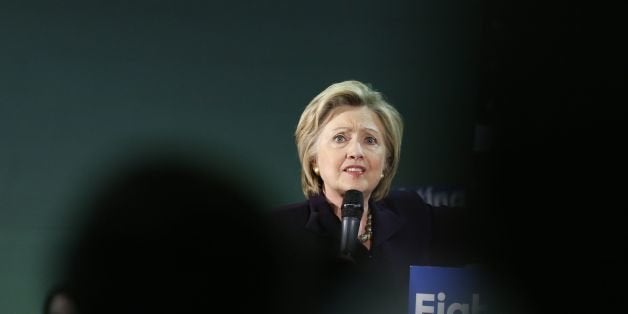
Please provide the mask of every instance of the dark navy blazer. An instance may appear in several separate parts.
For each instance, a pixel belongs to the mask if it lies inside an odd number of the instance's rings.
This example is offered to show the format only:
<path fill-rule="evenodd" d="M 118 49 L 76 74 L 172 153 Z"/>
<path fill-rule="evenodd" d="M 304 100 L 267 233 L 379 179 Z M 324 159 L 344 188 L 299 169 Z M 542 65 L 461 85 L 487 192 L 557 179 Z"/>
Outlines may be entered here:
<path fill-rule="evenodd" d="M 316 307 L 343 304 L 350 308 L 352 303 L 330 301 L 350 295 L 342 291 L 362 291 L 361 298 L 366 294 L 378 292 L 376 300 L 381 300 L 384 294 L 390 297 L 405 310 L 409 265 L 459 266 L 468 262 L 469 250 L 468 241 L 471 237 L 465 224 L 465 211 L 461 208 L 434 207 L 427 204 L 413 191 L 393 191 L 383 200 L 369 204 L 373 217 L 373 238 L 370 251 L 360 244 L 360 250 L 356 255 L 356 264 L 339 258 L 341 222 L 323 196 L 317 196 L 301 203 L 284 206 L 273 211 L 272 216 L 274 233 L 276 237 L 277 258 L 284 272 L 283 281 L 287 286 L 287 295 L 296 294 L 295 298 L 301 303 Z M 301 298 L 299 291 L 310 294 L 311 298 Z M 312 312 L 329 312 L 319 309 Z M 303 310 L 302 306 L 297 305 L 297 310 Z"/>

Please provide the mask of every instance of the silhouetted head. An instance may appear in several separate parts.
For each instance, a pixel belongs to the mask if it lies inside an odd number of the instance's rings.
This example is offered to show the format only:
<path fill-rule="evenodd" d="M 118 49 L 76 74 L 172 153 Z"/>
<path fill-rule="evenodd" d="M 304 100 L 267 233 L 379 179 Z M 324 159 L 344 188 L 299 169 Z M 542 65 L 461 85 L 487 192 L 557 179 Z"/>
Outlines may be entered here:
<path fill-rule="evenodd" d="M 200 313 L 226 307 L 231 312 L 264 311 L 268 299 L 265 294 L 272 273 L 271 258 L 267 247 L 266 227 L 257 202 L 247 188 L 197 163 L 164 158 L 132 164 L 122 169 L 101 187 L 89 201 L 86 209 L 91 213 L 78 238 L 69 258 L 66 274 L 67 283 L 75 292 L 76 304 L 80 314 L 107 313 Z"/>

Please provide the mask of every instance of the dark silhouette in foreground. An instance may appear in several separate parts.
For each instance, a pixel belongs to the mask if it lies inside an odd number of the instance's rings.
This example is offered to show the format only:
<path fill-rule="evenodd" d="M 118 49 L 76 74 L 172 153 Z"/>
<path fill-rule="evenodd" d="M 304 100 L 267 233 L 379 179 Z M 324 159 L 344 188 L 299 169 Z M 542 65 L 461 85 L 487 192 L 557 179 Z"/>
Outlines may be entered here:
<path fill-rule="evenodd" d="M 77 310 L 82 314 L 115 313 L 203 313 L 225 308 L 230 312 L 267 312 L 272 301 L 270 283 L 274 274 L 263 217 L 257 209 L 261 205 L 251 198 L 249 190 L 216 174 L 203 165 L 174 158 L 161 158 L 133 164 L 111 178 L 88 202 L 86 210 L 91 213 L 71 250 L 64 274 L 67 287 L 72 291 Z"/>

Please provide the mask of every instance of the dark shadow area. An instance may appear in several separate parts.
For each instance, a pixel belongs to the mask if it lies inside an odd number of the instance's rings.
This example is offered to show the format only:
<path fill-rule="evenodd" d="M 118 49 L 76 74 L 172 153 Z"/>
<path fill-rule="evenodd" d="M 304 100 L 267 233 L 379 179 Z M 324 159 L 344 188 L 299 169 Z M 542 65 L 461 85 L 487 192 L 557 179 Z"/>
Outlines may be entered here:
<path fill-rule="evenodd" d="M 272 283 L 274 274 L 273 261 L 269 248 L 266 225 L 259 209 L 263 207 L 246 185 L 222 176 L 204 162 L 176 155 L 140 158 L 124 165 L 96 190 L 92 198 L 88 199 L 85 209 L 89 215 L 68 255 L 63 278 L 80 314 L 111 313 L 205 313 L 219 310 L 230 312 L 269 312 L 271 304 Z"/>
<path fill-rule="evenodd" d="M 622 286 L 626 281 L 626 231 L 623 210 L 627 155 L 624 147 L 627 125 L 623 107 L 628 102 L 625 80 L 627 51 L 620 38 L 625 37 L 625 19 L 617 12 L 625 12 L 618 6 L 608 6 L 602 3 L 534 2 L 504 4 L 498 1 L 486 1 L 483 51 L 483 81 L 480 100 L 482 119 L 494 129 L 494 150 L 478 159 L 486 171 L 483 178 L 487 184 L 483 200 L 486 205 L 483 229 L 486 251 L 500 278 L 508 313 L 582 313 L 586 312 L 611 313 L 622 307 Z"/>

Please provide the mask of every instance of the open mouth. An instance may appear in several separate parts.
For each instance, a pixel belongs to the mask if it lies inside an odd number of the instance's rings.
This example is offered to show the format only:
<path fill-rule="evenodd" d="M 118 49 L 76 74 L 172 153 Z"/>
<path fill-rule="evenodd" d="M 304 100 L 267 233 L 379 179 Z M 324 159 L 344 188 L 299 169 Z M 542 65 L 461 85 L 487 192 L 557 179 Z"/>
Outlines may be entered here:
<path fill-rule="evenodd" d="M 358 166 L 350 166 L 346 168 L 342 171 L 355 175 L 359 175 L 364 173 L 366 169 L 364 167 Z"/>

